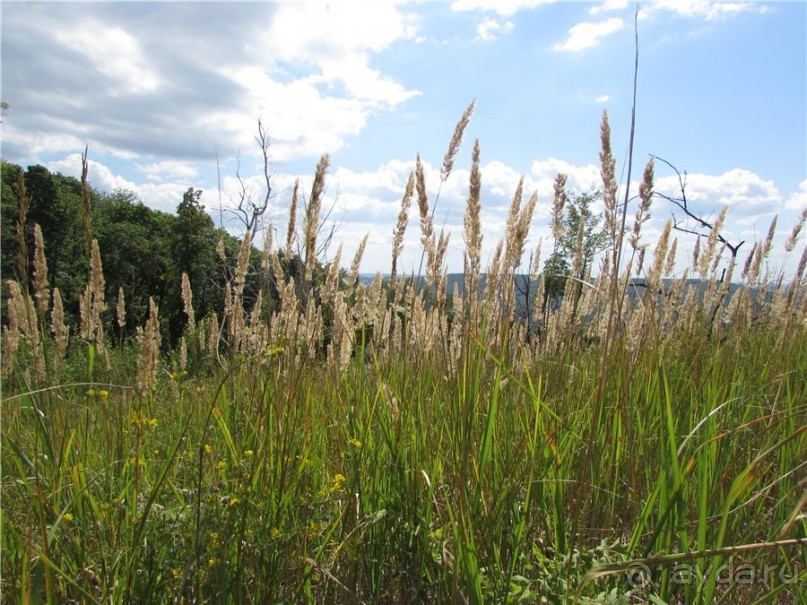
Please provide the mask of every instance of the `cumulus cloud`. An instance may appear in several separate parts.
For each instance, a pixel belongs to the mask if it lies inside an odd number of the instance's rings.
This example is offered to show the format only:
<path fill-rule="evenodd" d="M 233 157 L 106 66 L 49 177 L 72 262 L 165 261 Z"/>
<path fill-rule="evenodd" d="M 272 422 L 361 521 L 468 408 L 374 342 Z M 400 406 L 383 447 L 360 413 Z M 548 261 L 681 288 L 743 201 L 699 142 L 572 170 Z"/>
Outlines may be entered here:
<path fill-rule="evenodd" d="M 500 34 L 510 32 L 513 28 L 512 22 L 508 22 L 500 23 L 494 19 L 488 18 L 481 22 L 477 27 L 477 39 L 485 41 L 492 41 L 497 39 Z"/>
<path fill-rule="evenodd" d="M 582 22 L 570 28 L 567 39 L 564 42 L 553 45 L 552 49 L 558 52 L 579 52 L 599 45 L 603 38 L 620 30 L 625 26 L 624 21 L 620 18 L 615 17 L 599 22 Z"/>
<path fill-rule="evenodd" d="M 118 189 L 130 191 L 136 194 L 138 198 L 150 207 L 166 212 L 174 212 L 184 193 L 190 185 L 186 182 L 170 182 L 137 184 L 113 172 L 109 167 L 104 164 L 90 159 L 88 163 L 88 179 L 91 187 L 105 193 L 110 193 Z M 49 162 L 44 165 L 51 171 L 80 179 L 82 171 L 82 159 L 81 154 L 75 153 L 69 155 L 62 159 Z"/>
<path fill-rule="evenodd" d="M 597 3 L 588 10 L 589 14 L 595 15 L 604 12 L 623 9 L 628 6 L 628 0 L 606 0 L 603 2 Z"/>
<path fill-rule="evenodd" d="M 555 0 L 455 0 L 451 5 L 452 10 L 457 11 L 486 11 L 495 12 L 502 16 L 510 16 L 521 10 L 527 10 L 532 9 L 544 4 L 552 3 Z"/>
<path fill-rule="evenodd" d="M 666 10 L 682 17 L 709 20 L 717 20 L 733 16 L 743 12 L 751 12 L 764 13 L 768 10 L 765 6 L 755 2 L 720 2 L 697 0 L 659 0 L 649 7 L 652 10 Z"/>
<path fill-rule="evenodd" d="M 57 30 L 55 38 L 67 48 L 82 54 L 89 60 L 91 69 L 95 69 L 111 80 L 109 93 L 114 95 L 125 94 L 136 94 L 154 92 L 158 87 L 160 78 L 153 66 L 147 61 L 140 43 L 133 35 L 118 26 L 108 26 L 93 20 L 65 30 Z"/>
<path fill-rule="evenodd" d="M 595 102 L 598 103 L 605 103 L 609 101 L 610 97 L 609 95 L 605 94 L 596 97 Z"/>
<path fill-rule="evenodd" d="M 3 128 L 5 157 L 29 157 L 37 153 L 30 146 L 53 153 L 73 151 L 87 144 L 122 157 L 146 156 L 158 162 L 167 159 L 182 161 L 209 159 L 216 148 L 225 158 L 241 152 L 254 153 L 255 120 L 259 115 L 278 128 L 272 134 L 278 161 L 342 148 L 349 137 L 359 134 L 372 113 L 389 110 L 418 94 L 373 66 L 375 54 L 389 49 L 396 41 L 414 37 L 416 24 L 399 6 L 382 2 L 359 6 L 352 3 L 156 4 L 147 12 L 138 3 L 89 3 L 76 10 L 72 5 L 10 5 L 3 10 L 3 54 L 4 68 L 3 80 L 4 98 L 15 109 Z"/>
<path fill-rule="evenodd" d="M 786 208 L 800 212 L 807 209 L 807 178 L 798 184 L 799 189 L 789 197 L 786 203 Z"/>
<path fill-rule="evenodd" d="M 191 178 L 197 176 L 198 170 L 190 163 L 166 160 L 164 161 L 145 164 L 138 164 L 137 169 L 146 175 L 147 179 L 151 181 L 162 181 L 173 178 Z"/>
<path fill-rule="evenodd" d="M 537 160 L 532 163 L 531 173 L 538 181 L 539 194 L 553 196 L 554 181 L 558 173 L 567 174 L 567 191 L 580 193 L 601 187 L 601 180 L 600 167 L 591 163 L 581 166 L 577 166 L 556 158 L 549 158 L 542 160 Z"/>
<path fill-rule="evenodd" d="M 701 207 L 712 210 L 719 205 L 731 206 L 734 214 L 757 213 L 781 203 L 782 197 L 773 181 L 764 179 L 749 170 L 737 168 L 725 172 L 719 175 L 696 174 L 688 173 L 686 183 L 686 194 L 688 201 L 694 204 L 693 208 Z M 667 176 L 656 180 L 656 190 L 678 198 L 680 191 L 677 177 Z"/>

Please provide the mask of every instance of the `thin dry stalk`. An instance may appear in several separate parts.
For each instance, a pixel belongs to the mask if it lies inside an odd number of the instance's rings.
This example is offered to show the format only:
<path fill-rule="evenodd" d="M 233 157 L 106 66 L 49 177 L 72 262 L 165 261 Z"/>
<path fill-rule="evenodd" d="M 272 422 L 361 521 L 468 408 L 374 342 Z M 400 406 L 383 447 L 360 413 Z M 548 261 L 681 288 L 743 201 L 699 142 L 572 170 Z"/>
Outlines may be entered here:
<path fill-rule="evenodd" d="M 28 198 L 23 170 L 19 169 L 17 181 L 18 197 L 18 215 L 16 224 L 17 252 L 17 266 L 18 278 L 22 286 L 23 291 L 28 292 L 28 259 L 27 240 L 25 231 L 27 218 Z"/>
<path fill-rule="evenodd" d="M 91 204 L 90 189 L 88 179 L 88 146 L 86 146 L 82 157 L 81 193 L 82 197 L 82 215 L 85 240 L 85 244 L 87 256 L 91 257 Z"/>

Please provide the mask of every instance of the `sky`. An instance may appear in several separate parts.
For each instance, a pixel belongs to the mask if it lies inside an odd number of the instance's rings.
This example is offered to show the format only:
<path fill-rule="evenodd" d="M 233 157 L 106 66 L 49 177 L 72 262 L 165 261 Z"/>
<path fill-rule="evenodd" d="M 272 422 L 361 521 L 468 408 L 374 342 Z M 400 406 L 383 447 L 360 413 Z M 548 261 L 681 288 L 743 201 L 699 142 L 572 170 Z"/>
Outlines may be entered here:
<path fill-rule="evenodd" d="M 348 266 L 360 239 L 370 234 L 361 272 L 390 271 L 392 234 L 407 179 L 420 153 L 436 224 L 451 233 L 447 262 L 449 272 L 463 271 L 462 227 L 474 139 L 481 143 L 483 263 L 489 259 L 504 231 L 510 200 L 522 176 L 526 195 L 539 195 L 527 250 L 541 244 L 544 260 L 551 249 L 552 184 L 558 171 L 566 174 L 572 194 L 599 188 L 600 120 L 607 110 L 623 199 L 632 108 L 636 4 L 618 0 L 593 3 L 540 0 L 460 0 L 440 2 L 332 2 L 2 2 L 0 98 L 9 105 L 2 116 L 2 159 L 25 166 L 39 164 L 66 175 L 80 177 L 81 153 L 88 146 L 90 184 L 100 190 L 128 189 L 150 207 L 173 213 L 189 186 L 203 190 L 202 201 L 215 221 L 238 235 L 239 224 L 229 212 L 240 196 L 239 176 L 247 196 L 257 201 L 265 195 L 257 121 L 268 131 L 272 194 L 265 221 L 277 240 L 284 238 L 293 183 L 298 178 L 307 200 L 319 156 L 331 156 L 325 203 L 336 229 L 328 261 L 343 242 L 342 263 Z M 643 168 L 651 155 L 663 158 L 687 174 L 686 194 L 692 210 L 710 220 L 729 207 L 724 235 L 731 242 L 745 241 L 738 255 L 742 263 L 755 240 L 764 239 L 774 215 L 779 217 L 769 268 L 792 276 L 804 246 L 804 233 L 794 252 L 786 255 L 782 246 L 807 203 L 807 2 L 711 2 L 663 0 L 638 4 L 639 57 L 634 160 L 628 197 L 635 196 Z M 440 168 L 457 120 L 473 98 L 477 105 L 449 180 L 440 184 Z M 399 269 L 416 272 L 421 258 L 419 222 L 414 204 Z M 681 216 L 670 203 L 657 198 L 642 232 L 650 250 L 668 218 Z M 675 196 L 680 192 L 674 171 L 657 162 L 656 190 Z M 696 238 L 678 232 L 679 272 L 685 267 Z"/>

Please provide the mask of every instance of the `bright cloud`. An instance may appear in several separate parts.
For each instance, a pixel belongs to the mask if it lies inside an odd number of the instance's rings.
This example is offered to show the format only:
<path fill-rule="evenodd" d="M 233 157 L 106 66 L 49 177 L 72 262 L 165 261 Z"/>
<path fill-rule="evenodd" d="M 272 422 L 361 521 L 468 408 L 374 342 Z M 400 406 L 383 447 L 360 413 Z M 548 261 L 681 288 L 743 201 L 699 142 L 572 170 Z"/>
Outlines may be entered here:
<path fill-rule="evenodd" d="M 474 11 L 478 10 L 495 12 L 502 16 L 510 16 L 521 10 L 526 10 L 535 8 L 535 7 L 553 2 L 555 0 L 455 0 L 451 5 L 452 10 L 457 11 Z"/>
<path fill-rule="evenodd" d="M 807 207 L 807 178 L 799 183 L 799 189 L 789 197 L 786 203 L 786 208 L 798 211 L 804 211 Z"/>
<path fill-rule="evenodd" d="M 696 0 L 660 0 L 651 7 L 654 9 L 671 11 L 677 15 L 688 18 L 696 18 L 708 20 L 715 20 L 732 16 L 744 12 L 752 11 L 760 13 L 768 12 L 766 7 L 754 2 L 720 2 Z"/>
<path fill-rule="evenodd" d="M 593 15 L 608 11 L 623 9 L 628 6 L 628 0 L 607 0 L 596 4 L 590 8 L 588 12 Z"/>
<path fill-rule="evenodd" d="M 100 23 L 90 22 L 85 25 L 56 33 L 56 38 L 68 48 L 85 55 L 94 65 L 98 71 L 115 81 L 115 86 L 109 90 L 116 95 L 125 92 L 132 94 L 155 92 L 159 84 L 160 78 L 148 64 L 138 40 L 119 26 L 108 27 Z"/>
<path fill-rule="evenodd" d="M 601 187 L 601 180 L 600 167 L 593 164 L 587 164 L 583 166 L 577 166 L 556 158 L 548 158 L 544 160 L 537 160 L 532 163 L 531 174 L 539 180 L 539 194 L 553 195 L 553 184 L 558 173 L 567 174 L 567 191 L 580 193 Z"/>
<path fill-rule="evenodd" d="M 589 22 L 580 23 L 570 28 L 568 38 L 563 42 L 552 46 L 553 50 L 560 52 L 578 52 L 596 46 L 601 42 L 603 38 L 620 30 L 624 27 L 624 21 L 620 18 L 615 17 L 597 23 Z"/>
<path fill-rule="evenodd" d="M 478 40 L 489 41 L 496 40 L 500 34 L 510 32 L 513 28 L 513 24 L 509 22 L 500 23 L 494 19 L 488 18 L 481 22 L 476 28 Z"/>
<path fill-rule="evenodd" d="M 156 181 L 161 181 L 172 178 L 191 178 L 198 175 L 198 171 L 195 167 L 188 163 L 175 161 L 162 161 L 146 164 L 141 164 L 137 165 L 138 170 L 144 173 L 149 180 Z"/>
<path fill-rule="evenodd" d="M 773 181 L 763 179 L 756 174 L 748 170 L 737 168 L 718 175 L 696 174 L 688 174 L 686 178 L 686 200 L 702 207 L 708 207 L 713 211 L 717 204 L 731 206 L 733 212 L 743 214 L 747 212 L 759 213 L 760 209 L 781 203 L 782 197 Z M 662 177 L 656 181 L 656 189 L 675 197 L 681 196 L 677 177 Z"/>

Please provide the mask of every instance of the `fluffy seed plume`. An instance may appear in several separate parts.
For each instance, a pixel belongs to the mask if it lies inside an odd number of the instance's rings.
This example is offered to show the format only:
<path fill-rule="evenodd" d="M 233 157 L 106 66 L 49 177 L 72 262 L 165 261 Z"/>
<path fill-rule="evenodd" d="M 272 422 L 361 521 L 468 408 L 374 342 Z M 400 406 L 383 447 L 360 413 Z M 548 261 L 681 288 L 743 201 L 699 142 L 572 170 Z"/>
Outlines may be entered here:
<path fill-rule="evenodd" d="M 553 237 L 557 240 L 563 235 L 563 216 L 564 208 L 568 198 L 566 190 L 567 175 L 558 172 L 554 184 L 554 193 L 552 215 L 552 229 Z"/>
<path fill-rule="evenodd" d="M 455 127 L 455 129 L 449 144 L 449 147 L 444 157 L 441 172 L 441 182 L 445 182 L 449 177 L 453 167 L 456 156 L 458 153 L 466 130 L 475 109 L 476 99 L 473 99 L 464 112 Z"/>
<path fill-rule="evenodd" d="M 368 232 L 361 241 L 355 253 L 351 266 L 350 272 L 346 282 L 348 290 L 352 289 L 358 278 L 361 262 L 369 236 Z"/>
<path fill-rule="evenodd" d="M 117 325 L 122 332 L 125 328 L 126 324 L 125 307 L 125 303 L 123 287 L 119 287 L 117 302 L 116 307 L 116 313 Z"/>
<path fill-rule="evenodd" d="M 292 248 L 296 231 L 296 219 L 298 202 L 299 188 L 299 179 L 296 179 L 294 185 L 289 212 L 289 218 L 287 231 L 286 246 L 285 252 L 287 256 L 291 255 Z"/>
<path fill-rule="evenodd" d="M 69 340 L 69 328 L 64 322 L 65 317 L 61 295 L 58 288 L 54 288 L 53 293 L 53 305 L 51 313 L 51 324 L 50 329 L 53 336 L 56 353 L 59 360 L 64 358 L 67 348 Z"/>
<path fill-rule="evenodd" d="M 190 334 L 194 334 L 196 328 L 195 315 L 192 302 L 192 291 L 190 281 L 187 275 L 184 271 L 182 274 L 181 295 L 185 313 L 188 319 L 188 330 Z M 122 296 L 122 289 L 121 291 L 121 298 Z"/>
<path fill-rule="evenodd" d="M 799 221 L 794 226 L 788 239 L 785 246 L 785 250 L 788 252 L 792 252 L 794 250 L 799 237 L 799 235 L 804 225 L 807 220 L 807 208 L 801 212 Z"/>
<path fill-rule="evenodd" d="M 44 250 L 44 243 L 40 224 L 34 225 L 34 238 L 35 248 L 33 284 L 37 310 L 43 322 L 47 312 L 50 299 L 50 293 L 48 285 L 48 272 Z"/>
<path fill-rule="evenodd" d="M 304 230 L 305 242 L 304 240 L 306 274 L 309 275 L 314 263 L 317 251 L 317 236 L 320 225 L 320 217 L 326 176 L 330 163 L 329 156 L 325 153 L 321 158 L 316 168 L 315 175 L 310 198 L 306 208 L 304 220 Z"/>
<path fill-rule="evenodd" d="M 414 193 L 415 181 L 415 176 L 413 171 L 409 176 L 401 203 L 401 207 L 397 219 L 396 225 L 393 231 L 392 262 L 390 282 L 394 282 L 397 269 L 397 261 L 403 249 L 403 241 L 406 229 L 408 225 L 408 215 L 412 197 Z"/>
<path fill-rule="evenodd" d="M 601 150 L 599 155 L 601 166 L 601 176 L 603 184 L 603 200 L 604 204 L 605 228 L 607 232 L 615 236 L 617 228 L 616 221 L 616 215 L 617 193 L 618 186 L 615 175 L 616 161 L 613 155 L 611 147 L 611 131 L 607 111 L 603 111 L 601 122 Z"/>
<path fill-rule="evenodd" d="M 476 291 L 476 284 L 480 269 L 480 259 L 482 240 L 481 223 L 480 219 L 481 203 L 480 195 L 481 187 L 481 177 L 479 164 L 480 152 L 478 138 L 474 145 L 470 175 L 469 192 L 464 219 L 464 238 L 466 246 L 465 273 L 466 279 L 470 279 L 469 288 L 472 297 Z"/>

